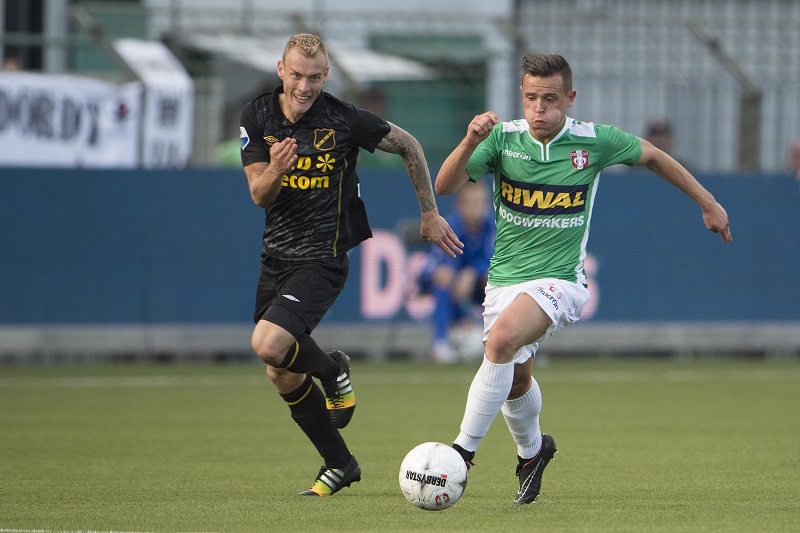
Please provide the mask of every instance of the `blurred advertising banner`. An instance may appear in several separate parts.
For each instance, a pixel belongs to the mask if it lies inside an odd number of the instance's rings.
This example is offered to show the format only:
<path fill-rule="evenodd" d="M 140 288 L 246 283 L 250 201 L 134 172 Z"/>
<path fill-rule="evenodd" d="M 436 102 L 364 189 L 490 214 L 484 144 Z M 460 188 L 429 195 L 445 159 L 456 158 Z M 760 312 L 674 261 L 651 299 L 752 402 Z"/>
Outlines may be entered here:
<path fill-rule="evenodd" d="M 122 39 L 115 42 L 114 48 L 136 74 L 145 86 L 145 97 L 142 126 L 143 131 L 142 166 L 146 168 L 173 168 L 186 166 L 191 154 L 192 138 L 192 121 L 194 102 L 194 88 L 192 80 L 180 62 L 164 44 L 156 41 L 146 41 L 134 39 Z"/>
<path fill-rule="evenodd" d="M 1 72 L 0 77 L 0 166 L 55 167 L 87 167 L 100 168 L 133 167 L 138 166 L 139 127 L 142 87 L 138 82 L 118 85 L 86 77 L 18 72 Z"/>

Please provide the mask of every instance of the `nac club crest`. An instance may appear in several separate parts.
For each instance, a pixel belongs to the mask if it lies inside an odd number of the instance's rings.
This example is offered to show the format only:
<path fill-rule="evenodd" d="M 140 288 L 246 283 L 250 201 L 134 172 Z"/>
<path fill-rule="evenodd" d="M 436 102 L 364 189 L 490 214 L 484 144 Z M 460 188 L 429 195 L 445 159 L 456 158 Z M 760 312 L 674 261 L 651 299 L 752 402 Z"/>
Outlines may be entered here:
<path fill-rule="evenodd" d="M 331 128 L 322 128 L 314 130 L 314 147 L 322 151 L 332 150 L 336 146 L 335 135 L 335 130 Z"/>

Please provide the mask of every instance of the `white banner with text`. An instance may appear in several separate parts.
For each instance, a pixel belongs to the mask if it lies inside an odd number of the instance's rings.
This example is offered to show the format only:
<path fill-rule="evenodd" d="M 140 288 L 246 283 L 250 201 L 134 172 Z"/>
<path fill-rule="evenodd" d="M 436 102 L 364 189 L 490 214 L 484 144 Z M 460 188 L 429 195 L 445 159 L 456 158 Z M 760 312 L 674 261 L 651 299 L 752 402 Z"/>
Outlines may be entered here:
<path fill-rule="evenodd" d="M 81 76 L 44 74 L 21 72 L 0 72 L 0 166 L 113 168 L 138 166 L 139 158 L 142 85 L 138 82 L 119 85 Z"/>
<path fill-rule="evenodd" d="M 133 39 L 122 39 L 115 42 L 115 49 L 136 74 L 145 86 L 145 98 L 143 118 L 142 166 L 146 168 L 180 168 L 186 166 L 191 154 L 194 105 L 194 84 L 181 63 L 162 42 Z"/>

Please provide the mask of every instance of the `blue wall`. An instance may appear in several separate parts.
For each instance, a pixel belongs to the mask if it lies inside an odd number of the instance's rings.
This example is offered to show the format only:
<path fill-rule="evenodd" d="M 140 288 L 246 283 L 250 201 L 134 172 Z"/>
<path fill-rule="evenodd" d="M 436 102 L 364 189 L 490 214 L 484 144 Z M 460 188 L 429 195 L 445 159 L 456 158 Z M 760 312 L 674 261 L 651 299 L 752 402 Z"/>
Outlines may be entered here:
<path fill-rule="evenodd" d="M 246 322 L 251 319 L 254 289 L 258 274 L 263 212 L 251 203 L 243 172 L 234 170 L 143 171 L 0 169 L 0 324 Z M 602 179 L 593 218 L 589 251 L 596 260 L 597 307 L 591 320 L 681 320 L 800 320 L 800 282 L 796 273 L 800 258 L 800 192 L 790 176 L 698 176 L 729 211 L 734 242 L 724 246 L 719 236 L 705 230 L 697 206 L 677 190 L 648 172 L 607 173 Z M 402 171 L 362 171 L 362 190 L 374 229 L 392 231 L 398 219 L 418 215 L 419 210 L 408 178 Z M 351 253 L 351 276 L 347 286 L 325 321 L 361 321 L 361 249 Z M 450 198 L 439 198 L 440 208 L 446 214 L 452 204 Z"/>
<path fill-rule="evenodd" d="M 800 280 L 796 274 L 800 262 L 800 191 L 793 177 L 769 177 L 749 175 L 697 177 L 728 211 L 733 241 L 725 246 L 720 236 L 705 229 L 699 207 L 681 192 L 652 174 L 643 171 L 626 175 L 605 175 L 601 180 L 588 250 L 598 258 L 598 270 L 594 278 L 602 289 L 596 320 L 734 320 L 779 321 L 800 319 Z"/>
<path fill-rule="evenodd" d="M 243 173 L 196 171 L 177 172 L 28 170 L 0 170 L 0 240 L 2 247 L 0 254 L 0 323 L 59 323 L 234 322 L 252 312 L 251 298 L 257 278 L 260 247 L 259 225 L 263 225 L 263 213 L 251 202 Z"/>

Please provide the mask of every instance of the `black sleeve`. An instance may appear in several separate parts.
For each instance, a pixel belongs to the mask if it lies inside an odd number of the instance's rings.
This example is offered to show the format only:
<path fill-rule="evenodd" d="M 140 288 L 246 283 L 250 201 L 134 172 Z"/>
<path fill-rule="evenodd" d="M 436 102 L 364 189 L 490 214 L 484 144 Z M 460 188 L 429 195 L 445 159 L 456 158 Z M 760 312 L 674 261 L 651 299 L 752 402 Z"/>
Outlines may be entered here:
<path fill-rule="evenodd" d="M 243 108 L 240 124 L 241 156 L 243 166 L 258 162 L 270 162 L 269 152 L 263 139 L 263 127 L 258 126 L 256 112 L 256 107 L 254 102 L 250 102 Z"/>
<path fill-rule="evenodd" d="M 388 122 L 375 113 L 351 105 L 347 105 L 346 115 L 352 131 L 354 143 L 370 152 L 374 152 L 376 146 L 389 132 L 391 128 Z"/>

